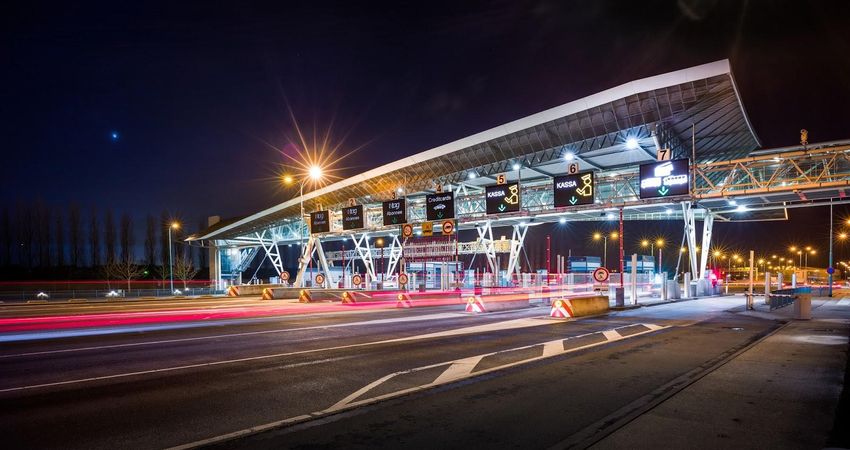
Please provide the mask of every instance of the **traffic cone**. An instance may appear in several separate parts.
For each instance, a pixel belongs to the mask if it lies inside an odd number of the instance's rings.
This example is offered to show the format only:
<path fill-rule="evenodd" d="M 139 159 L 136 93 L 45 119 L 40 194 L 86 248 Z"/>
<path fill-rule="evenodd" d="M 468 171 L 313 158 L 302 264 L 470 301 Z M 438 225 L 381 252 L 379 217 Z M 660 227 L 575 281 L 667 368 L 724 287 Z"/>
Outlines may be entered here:
<path fill-rule="evenodd" d="M 401 293 L 396 296 L 398 300 L 396 307 L 399 308 L 412 308 L 413 306 L 410 294 L 406 293 Z"/>
<path fill-rule="evenodd" d="M 569 300 L 565 299 L 556 299 L 552 304 L 550 312 L 550 317 L 557 318 L 569 318 L 573 317 L 572 309 Z"/>
<path fill-rule="evenodd" d="M 468 298 L 467 305 L 465 311 L 471 313 L 483 313 L 487 312 L 484 304 L 480 296 L 472 296 Z"/>
<path fill-rule="evenodd" d="M 312 301 L 310 292 L 305 289 L 303 289 L 299 291 L 299 302 L 304 303 L 308 303 Z"/>
<path fill-rule="evenodd" d="M 342 303 L 345 304 L 352 304 L 357 303 L 355 293 L 350 291 L 345 291 L 342 296 Z"/>

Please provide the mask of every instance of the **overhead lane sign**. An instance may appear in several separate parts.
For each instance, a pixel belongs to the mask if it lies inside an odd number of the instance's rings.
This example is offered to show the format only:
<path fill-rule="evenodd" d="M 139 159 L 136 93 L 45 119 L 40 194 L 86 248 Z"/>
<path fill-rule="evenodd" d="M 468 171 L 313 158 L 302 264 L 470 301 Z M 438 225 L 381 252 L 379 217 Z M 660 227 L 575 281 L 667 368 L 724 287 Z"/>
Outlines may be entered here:
<path fill-rule="evenodd" d="M 554 177 L 553 189 L 554 207 L 565 207 L 581 205 L 593 204 L 595 200 L 595 184 L 594 173 L 590 171 Z"/>
<path fill-rule="evenodd" d="M 363 205 L 358 205 L 354 206 L 348 207 L 342 209 L 342 220 L 343 230 L 361 229 L 365 227 L 365 224 L 363 210 Z"/>
<path fill-rule="evenodd" d="M 485 187 L 486 211 L 487 214 L 500 214 L 520 211 L 520 195 L 518 182 L 503 184 Z"/>
<path fill-rule="evenodd" d="M 689 194 L 690 179 L 689 174 L 689 161 L 686 159 L 678 159 L 640 165 L 640 199 L 668 197 L 685 195 Z"/>
<path fill-rule="evenodd" d="M 310 230 L 311 234 L 325 233 L 330 231 L 330 215 L 328 210 L 324 210 L 322 211 L 317 211 L 310 213 Z"/>
<path fill-rule="evenodd" d="M 440 193 L 430 194 L 426 196 L 426 219 L 429 221 L 441 221 L 447 219 L 455 218 L 454 199 L 453 192 L 444 192 Z"/>
<path fill-rule="evenodd" d="M 403 224 L 407 222 L 406 217 L 406 199 L 396 199 L 394 200 L 386 201 L 382 203 L 383 221 L 384 226 L 387 226 Z"/>

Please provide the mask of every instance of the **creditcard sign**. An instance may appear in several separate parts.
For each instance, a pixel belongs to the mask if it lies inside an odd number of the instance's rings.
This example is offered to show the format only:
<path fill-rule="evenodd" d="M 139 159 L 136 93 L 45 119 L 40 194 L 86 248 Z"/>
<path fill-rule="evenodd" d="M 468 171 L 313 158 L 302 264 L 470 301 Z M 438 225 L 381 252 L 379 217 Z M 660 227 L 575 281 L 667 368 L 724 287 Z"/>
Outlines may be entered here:
<path fill-rule="evenodd" d="M 686 158 L 685 159 L 670 160 L 641 165 L 639 181 L 640 183 L 640 199 L 669 197 L 685 195 L 689 194 L 690 179 L 689 174 L 689 162 Z"/>
<path fill-rule="evenodd" d="M 440 193 L 430 194 L 426 196 L 426 219 L 429 221 L 440 221 L 453 218 L 455 213 L 454 208 L 454 199 L 453 192 L 444 192 Z"/>

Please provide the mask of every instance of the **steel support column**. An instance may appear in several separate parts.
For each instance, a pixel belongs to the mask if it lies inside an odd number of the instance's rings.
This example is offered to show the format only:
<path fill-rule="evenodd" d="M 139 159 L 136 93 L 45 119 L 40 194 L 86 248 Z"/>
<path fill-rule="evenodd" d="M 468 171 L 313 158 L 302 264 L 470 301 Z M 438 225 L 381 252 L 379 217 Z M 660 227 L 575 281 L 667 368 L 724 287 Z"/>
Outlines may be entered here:
<path fill-rule="evenodd" d="M 264 231 L 255 233 L 258 241 L 262 247 L 277 273 L 279 277 L 284 269 L 278 245 L 274 235 L 268 230 L 262 230 Z"/>
<path fill-rule="evenodd" d="M 509 257 L 508 268 L 505 277 L 510 277 L 515 270 L 518 275 L 520 274 L 519 265 L 519 257 L 523 248 L 524 240 L 528 230 L 528 226 L 514 225 L 511 240 L 511 247 Z"/>
<path fill-rule="evenodd" d="M 369 245 L 368 233 L 362 233 L 359 238 L 354 234 L 351 235 L 353 241 L 355 245 L 355 250 L 365 267 L 367 275 L 369 275 L 371 281 L 377 279 L 374 266 L 371 249 Z"/>
<path fill-rule="evenodd" d="M 487 259 L 488 266 L 490 267 L 491 273 L 497 273 L 496 262 L 496 255 L 492 232 L 491 222 L 488 219 L 483 226 L 475 226 L 479 236 L 479 241 L 481 248 L 482 248 Z"/>

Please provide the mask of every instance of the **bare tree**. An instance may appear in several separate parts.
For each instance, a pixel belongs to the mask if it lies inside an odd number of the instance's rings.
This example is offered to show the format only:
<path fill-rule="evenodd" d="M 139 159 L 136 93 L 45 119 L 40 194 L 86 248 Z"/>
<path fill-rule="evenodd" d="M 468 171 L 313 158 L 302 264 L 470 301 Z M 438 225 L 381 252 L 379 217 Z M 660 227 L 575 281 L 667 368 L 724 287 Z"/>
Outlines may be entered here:
<path fill-rule="evenodd" d="M 43 200 L 37 199 L 34 205 L 32 213 L 33 243 L 34 247 L 33 256 L 38 267 L 46 267 L 50 266 L 49 244 L 51 239 L 49 233 L 49 223 L 50 217 L 48 208 L 44 204 Z"/>
<path fill-rule="evenodd" d="M 113 214 L 111 209 L 107 209 L 105 217 L 105 240 L 106 262 L 114 262 L 116 259 L 116 245 L 117 239 L 116 226 Z"/>
<path fill-rule="evenodd" d="M 2 218 L 0 218 L 0 228 L 3 228 L 0 232 L 0 265 L 7 266 L 11 265 L 11 257 L 13 244 L 12 229 L 9 210 L 5 205 L 2 212 Z"/>
<path fill-rule="evenodd" d="M 134 243 L 134 237 L 132 221 L 129 215 L 125 213 L 122 215 L 120 225 L 120 241 L 121 261 L 125 262 L 133 260 L 132 249 Z"/>
<path fill-rule="evenodd" d="M 208 264 L 207 259 L 208 253 L 208 249 L 201 246 L 198 250 L 198 266 L 200 270 L 206 268 Z M 199 231 L 204 231 L 207 227 L 207 219 L 201 218 L 199 225 Z"/>
<path fill-rule="evenodd" d="M 122 260 L 107 262 L 104 266 L 104 272 L 108 280 L 111 279 L 119 279 L 126 282 L 128 292 L 131 288 L 131 282 L 144 274 L 144 267 L 135 263 L 134 261 L 128 259 L 126 260 L 122 259 Z"/>
<path fill-rule="evenodd" d="M 198 270 L 194 265 L 192 259 L 184 255 L 181 255 L 174 260 L 174 277 L 182 281 L 183 289 L 187 289 L 188 281 L 194 278 L 198 271 Z"/>
<path fill-rule="evenodd" d="M 28 268 L 33 267 L 33 244 L 34 236 L 32 222 L 32 209 L 31 205 L 20 202 L 16 216 L 16 222 L 17 236 L 19 247 L 19 254 L 18 259 L 21 266 Z"/>
<path fill-rule="evenodd" d="M 151 266 L 155 264 L 156 250 L 156 243 L 157 239 L 156 234 L 157 229 L 155 216 L 149 214 L 146 218 L 146 232 L 144 245 L 145 251 L 145 261 L 147 265 Z"/>
<path fill-rule="evenodd" d="M 81 224 L 81 219 L 79 206 L 73 202 L 69 208 L 69 243 L 70 265 L 75 268 L 81 267 L 83 250 L 83 238 Z"/>
<path fill-rule="evenodd" d="M 96 209 L 93 205 L 90 209 L 89 238 L 89 244 L 90 260 L 92 267 L 96 267 L 100 265 L 101 261 L 100 244 L 100 227 Z"/>
<path fill-rule="evenodd" d="M 160 264 L 163 268 L 168 265 L 169 251 L 169 247 L 168 236 L 170 224 L 170 217 L 167 211 L 162 211 L 160 219 L 160 247 L 161 251 L 160 256 Z"/>
<path fill-rule="evenodd" d="M 61 213 L 57 213 L 55 221 L 55 239 L 54 241 L 56 249 L 56 262 L 57 266 L 64 266 L 66 262 L 65 257 L 65 236 L 64 229 L 65 225 Z"/>

